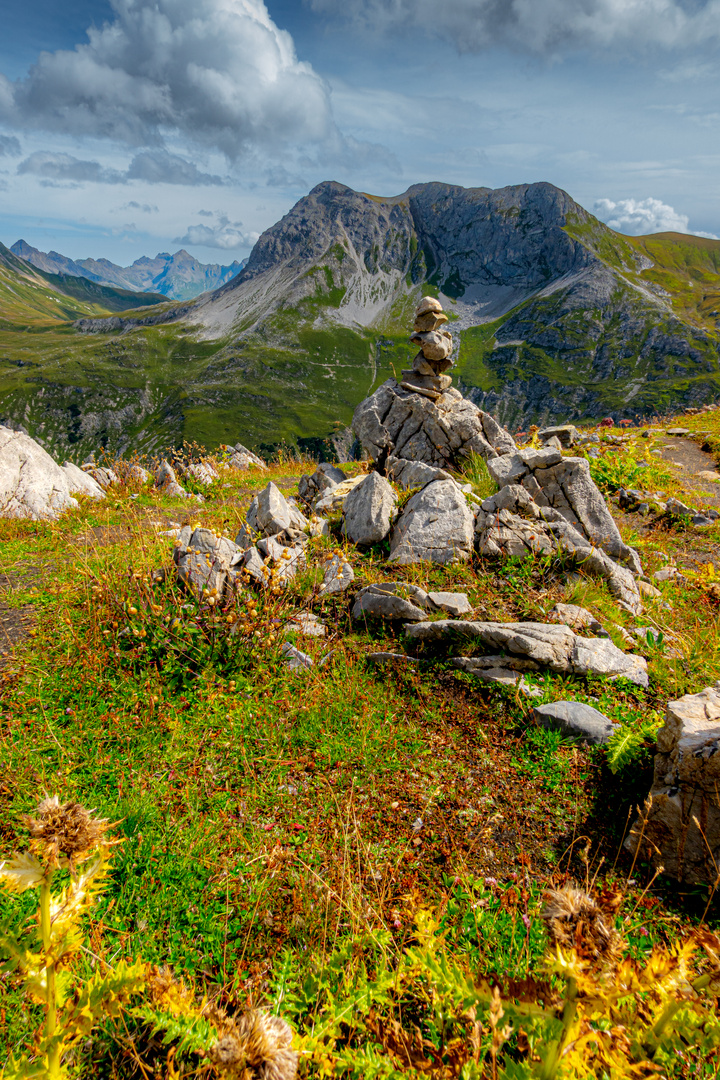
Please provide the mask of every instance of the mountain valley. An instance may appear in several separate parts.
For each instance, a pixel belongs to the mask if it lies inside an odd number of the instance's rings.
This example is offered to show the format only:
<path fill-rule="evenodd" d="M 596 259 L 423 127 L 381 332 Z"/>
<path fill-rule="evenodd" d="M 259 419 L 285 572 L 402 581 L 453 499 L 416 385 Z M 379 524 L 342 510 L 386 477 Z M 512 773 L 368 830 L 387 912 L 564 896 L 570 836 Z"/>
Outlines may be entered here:
<path fill-rule="evenodd" d="M 400 196 L 381 199 L 329 181 L 319 185 L 258 240 L 244 269 L 215 291 L 180 303 L 167 302 L 142 312 L 80 313 L 61 327 L 23 335 L 7 330 L 0 345 L 1 422 L 24 426 L 46 444 L 81 451 L 100 446 L 149 448 L 190 438 L 211 447 L 238 439 L 262 450 L 284 441 L 318 450 L 329 436 L 347 426 L 355 405 L 414 355 L 406 336 L 412 309 L 425 292 L 442 299 L 456 343 L 452 376 L 462 393 L 510 427 L 605 416 L 629 420 L 718 399 L 719 393 L 720 241 L 673 233 L 631 238 L 611 231 L 554 185 L 543 183 L 497 189 L 465 189 L 439 183 L 416 185 Z"/>

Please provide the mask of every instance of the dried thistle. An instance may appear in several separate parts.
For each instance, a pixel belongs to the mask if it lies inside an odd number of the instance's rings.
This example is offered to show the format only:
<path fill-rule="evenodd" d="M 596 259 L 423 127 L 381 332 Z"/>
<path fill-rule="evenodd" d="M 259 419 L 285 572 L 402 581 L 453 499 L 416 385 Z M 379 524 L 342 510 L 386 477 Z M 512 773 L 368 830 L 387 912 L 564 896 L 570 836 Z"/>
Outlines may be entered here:
<path fill-rule="evenodd" d="M 46 860 L 49 866 L 57 867 L 64 861 L 71 871 L 101 844 L 108 844 L 104 837 L 110 825 L 109 820 L 93 817 L 94 811 L 90 811 L 78 803 L 70 801 L 62 805 L 56 795 L 43 800 L 37 807 L 37 817 L 23 814 L 22 819 L 31 834 L 30 848 L 38 855 Z"/>
<path fill-rule="evenodd" d="M 623 943 L 621 936 L 609 922 L 596 901 L 582 890 L 567 886 L 557 890 L 548 890 L 545 894 L 545 904 L 542 912 L 552 944 L 565 949 L 574 949 L 580 959 L 607 965 L 615 964 L 620 956 Z"/>
<path fill-rule="evenodd" d="M 291 1080 L 296 1077 L 298 1062 L 298 1053 L 292 1049 L 293 1031 L 282 1018 L 257 1010 L 249 1010 L 236 1019 L 227 1019 L 222 1026 L 220 1039 L 211 1050 L 209 1055 L 214 1065 L 226 1075 L 244 1080 Z"/>

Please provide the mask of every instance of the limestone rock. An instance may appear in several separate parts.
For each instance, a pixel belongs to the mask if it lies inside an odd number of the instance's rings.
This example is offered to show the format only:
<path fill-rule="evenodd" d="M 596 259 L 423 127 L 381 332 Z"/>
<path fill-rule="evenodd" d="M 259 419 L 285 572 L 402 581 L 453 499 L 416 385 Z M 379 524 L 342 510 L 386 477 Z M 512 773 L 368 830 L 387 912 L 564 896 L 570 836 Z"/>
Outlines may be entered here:
<path fill-rule="evenodd" d="M 609 639 L 589 639 L 580 637 L 566 626 L 537 623 L 504 623 L 441 620 L 434 622 L 419 622 L 406 627 L 408 645 L 439 645 L 444 646 L 466 640 L 474 640 L 487 647 L 530 659 L 557 672 L 565 673 L 606 675 L 613 678 L 624 677 L 642 686 L 648 686 L 647 664 L 643 657 L 622 653 Z"/>
<path fill-rule="evenodd" d="M 444 330 L 434 330 L 427 332 L 414 332 L 409 339 L 419 346 L 425 358 L 429 360 L 438 361 L 444 360 L 451 354 L 453 345 L 450 333 Z"/>
<path fill-rule="evenodd" d="M 286 641 L 281 648 L 281 654 L 284 659 L 285 666 L 292 670 L 299 670 L 314 666 L 312 658 L 295 647 Z"/>
<path fill-rule="evenodd" d="M 603 630 L 602 626 L 593 614 L 581 606 L 570 604 L 556 603 L 548 616 L 554 621 L 562 623 L 574 630 L 588 629 L 596 633 Z"/>
<path fill-rule="evenodd" d="M 657 866 L 662 865 L 667 873 L 688 884 L 715 884 L 720 863 L 720 684 L 668 703 L 665 726 L 658 732 L 653 784 L 644 812 L 634 825 L 626 844 L 630 850 L 650 859 Z"/>
<path fill-rule="evenodd" d="M 427 332 L 437 330 L 444 324 L 448 322 L 448 317 L 441 311 L 430 311 L 416 316 L 413 327 L 414 331 L 423 332 Z"/>
<path fill-rule="evenodd" d="M 142 487 L 149 483 L 152 477 L 149 471 L 137 464 L 133 464 L 128 470 L 125 479 L 125 483 L 133 486 Z"/>
<path fill-rule="evenodd" d="M 371 587 L 361 590 L 356 599 L 351 613 L 354 620 L 364 619 L 368 616 L 392 620 L 421 621 L 427 618 L 427 611 L 399 595 L 378 590 L 376 591 Z"/>
<path fill-rule="evenodd" d="M 253 467 L 263 469 L 267 469 L 266 463 L 257 455 L 248 449 L 241 443 L 237 443 L 232 447 L 225 447 L 228 454 L 227 463 L 231 467 L 244 470 Z"/>
<path fill-rule="evenodd" d="M 532 470 L 539 468 L 548 468 L 558 464 L 562 461 L 562 453 L 558 450 L 551 448 L 536 449 L 530 448 L 524 448 L 519 451 L 519 456 L 527 467 Z"/>
<path fill-rule="evenodd" d="M 378 666 L 384 665 L 390 663 L 400 663 L 406 666 L 417 666 L 419 662 L 415 659 L 407 656 L 406 654 L 387 651 L 370 652 L 366 656 L 367 661 Z"/>
<path fill-rule="evenodd" d="M 491 476 L 500 488 L 522 478 L 529 470 L 519 453 L 507 453 L 488 460 L 487 465 Z"/>
<path fill-rule="evenodd" d="M 486 460 L 515 447 L 512 437 L 491 418 L 466 399 L 454 388 L 447 389 L 436 402 L 403 388 L 394 380 L 390 379 L 355 409 L 353 428 L 365 454 L 382 468 L 389 456 L 423 463 L 440 468 L 456 468 L 469 454 L 477 453 Z"/>
<path fill-rule="evenodd" d="M 71 495 L 68 475 L 41 446 L 26 434 L 0 426 L 0 516 L 5 517 L 54 520 L 65 510 L 78 507 L 78 502 Z"/>
<path fill-rule="evenodd" d="M 335 554 L 326 564 L 323 581 L 320 586 L 321 593 L 325 596 L 341 592 L 347 589 L 354 580 L 354 572 L 351 566 L 343 556 Z"/>
<path fill-rule="evenodd" d="M 176 547 L 174 553 L 179 578 L 197 594 L 221 599 L 226 587 L 230 568 L 240 562 L 241 555 L 236 545 L 227 539 L 203 528 L 197 528 L 192 532 L 186 547 Z"/>
<path fill-rule="evenodd" d="M 528 696 L 542 696 L 542 690 L 528 685 L 523 676 L 520 669 L 507 663 L 506 658 L 502 657 L 468 658 L 458 657 L 451 660 L 454 667 L 487 683 L 502 685 L 518 689 Z"/>
<path fill-rule="evenodd" d="M 112 468 L 101 466 L 90 466 L 83 470 L 93 478 L 96 482 L 104 491 L 111 487 L 119 484 L 119 478 L 116 472 Z"/>
<path fill-rule="evenodd" d="M 429 296 L 424 296 L 421 300 L 416 310 L 416 318 L 417 318 L 430 312 L 442 313 L 442 305 L 436 298 Z"/>
<path fill-rule="evenodd" d="M 472 613 L 473 609 L 467 596 L 465 593 L 443 592 L 431 591 L 427 595 L 432 605 L 437 609 L 445 612 L 453 616 L 458 616 Z"/>
<path fill-rule="evenodd" d="M 215 468 L 207 461 L 201 461 L 199 462 L 192 462 L 186 466 L 184 472 L 186 477 L 190 477 L 203 486 L 210 486 L 213 482 L 219 478 L 219 474 Z"/>
<path fill-rule="evenodd" d="M 382 541 L 389 535 L 397 510 L 398 498 L 390 483 L 378 473 L 373 471 L 363 478 L 361 482 L 352 489 L 345 498 L 343 532 L 354 544 L 368 545 Z"/>
<path fill-rule="evenodd" d="M 312 475 L 303 475 L 298 484 L 298 495 L 306 504 L 311 505 L 318 496 L 346 480 L 345 474 L 338 468 L 328 463 L 321 463 Z"/>
<path fill-rule="evenodd" d="M 345 479 L 341 482 L 327 489 L 316 502 L 314 508 L 317 514 L 332 513 L 341 511 L 350 492 L 366 478 L 362 473 L 355 477 Z"/>
<path fill-rule="evenodd" d="M 473 517 L 464 494 L 453 480 L 434 480 L 411 498 L 407 504 L 392 533 L 389 561 L 404 565 L 424 561 L 429 561 L 446 564 L 456 560 L 469 560 L 472 551 L 473 537 Z"/>
<path fill-rule="evenodd" d="M 273 482 L 269 482 L 266 488 L 252 500 L 247 516 L 248 525 L 252 528 L 266 536 L 281 532 L 285 529 L 293 528 L 303 530 L 307 527 L 307 520 L 297 508 L 292 506 Z"/>
<path fill-rule="evenodd" d="M 580 739 L 596 745 L 603 745 L 619 727 L 596 709 L 584 703 L 570 700 L 553 702 L 534 707 L 534 718 L 542 726 L 560 731 L 567 736 Z"/>
<path fill-rule="evenodd" d="M 259 584 L 264 586 L 268 584 L 270 579 L 270 572 L 258 550 L 254 545 L 243 552 L 243 572 L 249 577 L 253 579 Z"/>
<path fill-rule="evenodd" d="M 330 532 L 328 519 L 317 517 L 313 515 L 310 519 L 308 525 L 308 534 L 310 538 L 324 537 L 329 536 Z"/>
<path fill-rule="evenodd" d="M 71 494 L 83 494 L 94 499 L 101 499 L 105 498 L 105 494 L 102 488 L 93 477 L 70 461 L 66 461 L 61 468 L 65 472 L 67 479 L 68 489 Z"/>
<path fill-rule="evenodd" d="M 401 487 L 405 490 L 422 487 L 434 480 L 441 479 L 452 479 L 451 474 L 442 469 L 428 465 L 419 461 L 410 461 L 403 458 L 391 457 L 387 459 L 386 468 L 387 475 Z"/>
<path fill-rule="evenodd" d="M 296 615 L 292 622 L 288 623 L 285 628 L 286 632 L 293 632 L 303 636 L 322 637 L 326 637 L 326 626 L 315 614 L 305 612 Z"/>
<path fill-rule="evenodd" d="M 561 445 L 566 448 L 572 447 L 579 437 L 579 433 L 576 427 L 570 424 L 547 427 L 538 432 L 538 437 L 541 442 L 546 443 L 553 438 L 557 438 Z"/>

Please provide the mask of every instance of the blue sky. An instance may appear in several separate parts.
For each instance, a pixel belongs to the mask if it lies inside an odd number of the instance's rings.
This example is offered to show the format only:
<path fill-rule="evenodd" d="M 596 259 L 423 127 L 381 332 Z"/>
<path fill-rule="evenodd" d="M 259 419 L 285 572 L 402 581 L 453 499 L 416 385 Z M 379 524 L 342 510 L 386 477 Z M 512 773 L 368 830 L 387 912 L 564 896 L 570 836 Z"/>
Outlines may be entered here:
<path fill-rule="evenodd" d="M 717 57 L 720 40 L 720 0 L 443 0 L 243 0 L 64 0 L 7 0 L 0 46 L 0 239 L 8 245 L 18 239 L 75 257 L 108 257 L 120 263 L 183 246 L 207 262 L 246 257 L 255 238 L 317 182 L 332 178 L 372 193 L 395 194 L 425 180 L 492 187 L 543 180 L 555 183 L 620 231 L 647 232 L 671 229 L 720 236 L 720 92 Z"/>

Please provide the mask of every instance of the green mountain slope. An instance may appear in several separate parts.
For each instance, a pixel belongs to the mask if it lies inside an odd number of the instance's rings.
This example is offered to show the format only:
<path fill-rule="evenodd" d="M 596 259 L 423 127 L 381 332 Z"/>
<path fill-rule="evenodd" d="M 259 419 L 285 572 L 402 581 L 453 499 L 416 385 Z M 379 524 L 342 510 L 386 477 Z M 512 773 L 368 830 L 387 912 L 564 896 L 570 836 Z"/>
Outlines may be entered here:
<path fill-rule="evenodd" d="M 632 238 L 613 233 L 557 187 L 543 183 L 496 190 L 424 183 L 392 199 L 368 196 L 333 182 L 319 185 L 261 237 L 242 272 L 218 290 L 187 303 L 103 318 L 90 311 L 39 340 L 18 334 L 0 336 L 1 419 L 22 423 L 47 442 L 84 450 L 103 445 L 147 449 L 192 438 L 211 446 L 238 439 L 258 449 L 283 441 L 320 440 L 350 421 L 354 406 L 413 355 L 407 339 L 416 300 L 427 291 L 442 297 L 456 342 L 456 382 L 467 395 L 510 425 L 599 416 L 632 417 L 720 398 L 718 312 L 720 242 L 671 234 Z"/>

